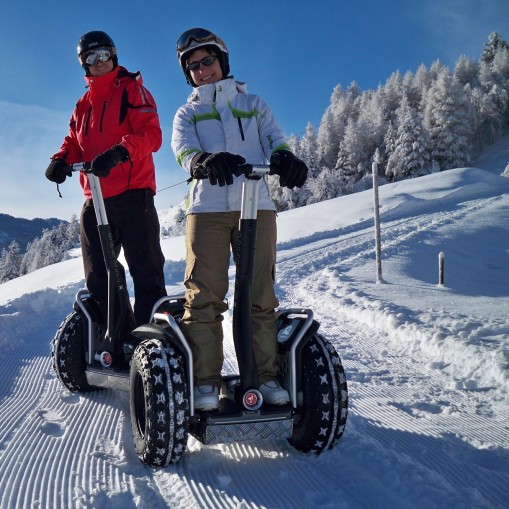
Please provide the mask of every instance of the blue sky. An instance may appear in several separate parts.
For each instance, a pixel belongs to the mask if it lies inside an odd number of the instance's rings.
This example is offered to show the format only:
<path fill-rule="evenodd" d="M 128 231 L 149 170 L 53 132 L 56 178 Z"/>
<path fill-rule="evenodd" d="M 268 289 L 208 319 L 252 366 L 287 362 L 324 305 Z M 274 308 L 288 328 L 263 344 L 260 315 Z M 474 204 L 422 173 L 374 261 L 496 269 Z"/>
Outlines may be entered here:
<path fill-rule="evenodd" d="M 153 2 L 52 1 L 2 0 L 0 30 L 0 212 L 20 217 L 58 217 L 68 220 L 73 213 L 79 214 L 83 200 L 77 179 L 69 179 L 61 188 L 63 198 L 58 198 L 55 186 L 43 177 L 51 154 L 57 150 L 67 131 L 68 120 L 75 103 L 84 91 L 83 72 L 76 59 L 76 44 L 79 36 L 90 30 L 105 30 L 116 42 L 120 63 L 132 71 L 141 70 L 145 84 L 153 94 L 157 103 L 164 135 L 164 145 L 156 155 L 158 185 L 161 190 L 155 199 L 158 210 L 177 204 L 187 191 L 184 183 L 162 190 L 185 180 L 186 175 L 175 162 L 169 143 L 173 116 L 191 90 L 178 66 L 175 51 L 175 41 L 182 31 L 193 26 L 204 26 L 218 33 L 229 46 L 232 73 L 237 79 L 247 82 L 249 91 L 261 95 L 272 108 L 286 134 L 301 134 L 309 122 L 318 126 L 335 85 L 347 86 L 355 80 L 363 90 L 376 88 L 394 71 L 416 71 L 421 62 L 429 67 L 437 58 L 452 68 L 461 54 L 478 59 L 489 34 L 495 30 L 509 42 L 509 2 L 504 0 L 429 0 L 420 3 L 409 0 L 323 0 L 307 2 L 285 0 Z"/>

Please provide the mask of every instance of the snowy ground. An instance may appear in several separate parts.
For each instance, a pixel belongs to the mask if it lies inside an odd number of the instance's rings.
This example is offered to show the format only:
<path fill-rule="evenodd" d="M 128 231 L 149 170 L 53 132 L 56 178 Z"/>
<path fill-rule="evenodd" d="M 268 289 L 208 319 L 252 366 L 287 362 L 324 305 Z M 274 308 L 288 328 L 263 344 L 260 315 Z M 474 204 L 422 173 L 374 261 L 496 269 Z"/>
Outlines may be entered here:
<path fill-rule="evenodd" d="M 277 275 L 277 290 L 283 307 L 311 307 L 321 323 L 321 331 L 332 341 L 343 360 L 349 383 L 350 411 L 345 433 L 337 448 L 318 457 L 296 453 L 285 440 L 205 446 L 190 437 L 186 457 L 177 465 L 158 470 L 147 467 L 137 459 L 131 438 L 127 395 L 108 391 L 83 395 L 72 394 L 60 386 L 51 370 L 49 343 L 60 321 L 69 313 L 75 293 L 83 284 L 80 257 L 52 266 L 0 286 L 0 507 L 4 509 L 257 508 L 509 508 L 509 178 L 499 176 L 508 162 L 507 143 L 485 158 L 482 169 L 458 169 L 380 188 L 383 254 L 383 283 L 376 284 L 371 190 L 280 214 Z M 183 238 L 164 239 L 168 292 L 180 294 L 183 265 Z M 445 285 L 438 286 L 438 252 L 445 252 Z M 230 340 L 225 344 L 226 370 L 234 369 L 233 347 Z"/>

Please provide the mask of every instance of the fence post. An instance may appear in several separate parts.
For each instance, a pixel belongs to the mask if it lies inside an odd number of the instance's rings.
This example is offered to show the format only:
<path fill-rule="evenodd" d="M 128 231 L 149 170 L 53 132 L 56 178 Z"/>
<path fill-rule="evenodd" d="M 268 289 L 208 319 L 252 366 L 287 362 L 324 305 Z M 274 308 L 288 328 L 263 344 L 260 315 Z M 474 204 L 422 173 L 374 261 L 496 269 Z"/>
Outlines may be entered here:
<path fill-rule="evenodd" d="M 379 209 L 378 176 L 378 164 L 380 161 L 380 155 L 377 147 L 372 165 L 373 188 L 374 194 L 374 214 L 375 236 L 376 262 L 376 283 L 381 283 L 382 281 L 381 247 L 380 220 L 379 213 Z"/>
<path fill-rule="evenodd" d="M 445 255 L 444 252 L 440 252 L 439 255 L 439 285 L 442 286 L 444 285 L 445 274 L 444 271 Z"/>

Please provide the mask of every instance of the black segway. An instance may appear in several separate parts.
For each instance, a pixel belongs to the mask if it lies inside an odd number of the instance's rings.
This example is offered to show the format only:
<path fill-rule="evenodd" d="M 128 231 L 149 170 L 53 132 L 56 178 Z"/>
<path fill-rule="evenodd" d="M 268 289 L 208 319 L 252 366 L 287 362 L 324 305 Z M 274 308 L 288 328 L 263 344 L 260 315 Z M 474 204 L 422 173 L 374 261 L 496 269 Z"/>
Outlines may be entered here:
<path fill-rule="evenodd" d="M 128 387 L 128 383 L 123 380 L 126 363 L 132 345 L 121 346 L 118 334 L 126 313 L 132 313 L 128 293 L 119 269 L 111 232 L 108 221 L 98 177 L 90 173 L 90 163 L 78 163 L 68 167 L 70 171 L 83 171 L 89 173 L 89 180 L 98 226 L 98 231 L 108 277 L 108 299 L 107 316 L 103 317 L 101 311 L 85 289 L 78 291 L 73 310 L 61 324 L 53 340 L 52 349 L 53 365 L 58 378 L 71 391 L 84 392 L 102 387 L 115 386 L 119 383 Z"/>
<path fill-rule="evenodd" d="M 53 364 L 59 380 L 70 390 L 82 392 L 100 387 L 110 387 L 129 391 L 132 430 L 136 451 L 142 461 L 153 466 L 162 466 L 180 461 L 185 451 L 189 433 L 205 444 L 265 439 L 287 439 L 292 446 L 301 451 L 319 453 L 334 446 L 344 432 L 348 409 L 348 394 L 346 378 L 340 358 L 332 345 L 318 332 L 319 326 L 310 309 L 286 309 L 278 311 L 278 347 L 279 381 L 290 393 L 290 404 L 283 406 L 263 405 L 263 398 L 257 388 L 257 373 L 251 341 L 250 311 L 259 179 L 269 173 L 269 167 L 245 165 L 241 169 L 245 176 L 240 224 L 240 250 L 236 274 L 233 319 L 233 336 L 240 374 L 223 376 L 219 410 L 212 412 L 194 412 L 192 352 L 179 326 L 184 310 L 185 295 L 162 298 L 154 305 L 151 322 L 134 330 L 132 334 L 140 340 L 128 364 L 117 363 L 118 349 L 107 332 L 114 328 L 109 324 L 106 332 L 98 324 L 90 297 L 85 291 L 78 292 L 74 311 L 64 320 L 53 340 Z M 102 203 L 102 197 L 92 189 L 95 203 Z M 113 361 L 108 365 L 102 360 L 112 354 Z"/>

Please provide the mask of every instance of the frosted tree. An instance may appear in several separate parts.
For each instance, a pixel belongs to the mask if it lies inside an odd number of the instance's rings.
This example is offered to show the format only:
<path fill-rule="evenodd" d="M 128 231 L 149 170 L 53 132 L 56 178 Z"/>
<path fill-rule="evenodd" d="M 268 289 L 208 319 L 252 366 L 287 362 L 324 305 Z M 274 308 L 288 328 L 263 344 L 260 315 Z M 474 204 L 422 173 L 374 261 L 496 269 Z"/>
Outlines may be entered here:
<path fill-rule="evenodd" d="M 300 146 L 300 157 L 305 161 L 309 168 L 310 172 L 308 176 L 312 177 L 319 173 L 318 160 L 318 145 L 316 133 L 314 128 L 312 124 L 308 123 L 305 134 L 301 141 Z"/>
<path fill-rule="evenodd" d="M 331 99 L 331 104 L 327 109 L 319 128 L 317 137 L 320 163 L 331 169 L 336 166 L 340 145 L 345 134 L 347 124 L 358 117 L 358 109 L 355 103 L 360 94 L 359 87 L 354 81 L 347 90 L 343 90 L 339 85 L 334 89 Z"/>
<path fill-rule="evenodd" d="M 359 180 L 370 172 L 371 168 L 371 157 L 374 152 L 383 142 L 386 126 L 383 116 L 383 112 L 380 94 L 371 91 L 363 94 L 355 101 L 359 103 L 358 110 L 360 112 L 356 121 L 350 121 L 347 126 L 344 138 L 340 148 L 337 167 L 343 180 L 351 182 Z"/>
<path fill-rule="evenodd" d="M 323 117 L 318 131 L 318 135 L 317 139 L 319 159 L 322 164 L 328 168 L 334 168 L 337 160 L 337 156 L 339 149 L 339 144 L 344 134 L 344 125 L 341 133 L 339 129 L 336 129 L 337 123 L 330 107 L 329 107 Z"/>
<path fill-rule="evenodd" d="M 20 247 L 17 241 L 12 241 L 8 248 L 2 250 L 0 257 L 0 283 L 2 283 L 18 277 L 21 273 L 21 268 L 22 256 L 20 253 Z"/>
<path fill-rule="evenodd" d="M 397 71 L 390 76 L 383 87 L 379 89 L 378 94 L 381 100 L 381 105 L 384 119 L 386 122 L 395 121 L 395 113 L 401 102 L 403 93 L 403 79 L 399 71 Z"/>
<path fill-rule="evenodd" d="M 80 242 L 80 224 L 77 215 L 73 214 L 66 228 L 66 232 L 65 234 L 68 240 L 70 247 L 77 247 Z"/>
<path fill-rule="evenodd" d="M 69 258 L 69 250 L 79 245 L 79 223 L 75 216 L 73 216 L 70 223 L 67 224 L 63 222 L 53 228 L 48 230 L 44 230 L 41 237 L 29 243 L 21 263 L 21 273 L 25 274 L 46 266 L 65 260 Z"/>
<path fill-rule="evenodd" d="M 387 129 L 384 136 L 383 149 L 386 158 L 388 159 L 394 151 L 396 146 L 397 134 L 397 130 L 393 122 L 391 120 L 388 124 Z"/>
<path fill-rule="evenodd" d="M 422 102 L 425 97 L 432 83 L 432 78 L 430 70 L 422 63 L 418 68 L 416 73 L 414 82 L 415 86 L 419 92 L 420 97 Z"/>
<path fill-rule="evenodd" d="M 423 85 L 420 86 L 417 77 L 413 75 L 412 71 L 407 71 L 403 77 L 402 88 L 402 96 L 406 97 L 407 100 L 410 106 L 416 108 L 418 107 L 421 101 L 422 95 L 422 89 Z M 424 69 L 426 67 L 422 66 Z M 428 88 L 426 85 L 426 90 Z"/>
<path fill-rule="evenodd" d="M 325 168 L 318 176 L 307 183 L 308 194 L 307 199 L 307 204 L 315 203 L 334 198 L 341 194 L 342 186 L 337 174 L 338 173 L 333 170 Z"/>
<path fill-rule="evenodd" d="M 502 39 L 498 33 L 492 32 L 488 37 L 488 41 L 485 46 L 483 50 L 481 58 L 481 62 L 488 65 L 492 63 L 495 58 L 495 56 L 499 50 L 504 49 L 508 50 L 509 46 L 507 42 Z"/>
<path fill-rule="evenodd" d="M 509 99 L 508 95 L 509 85 L 509 45 L 504 41 L 500 37 L 497 33 L 492 33 L 489 37 L 488 42 L 484 48 L 480 64 L 479 78 L 483 95 L 477 98 L 485 124 L 484 134 L 486 139 L 493 143 L 497 137 L 501 135 L 509 123 Z"/>
<path fill-rule="evenodd" d="M 182 205 L 178 205 L 172 224 L 166 227 L 162 227 L 161 232 L 161 237 L 171 237 L 183 235 L 185 233 L 186 217 L 186 210 Z"/>
<path fill-rule="evenodd" d="M 397 137 L 394 150 L 388 160 L 386 171 L 387 178 L 392 181 L 396 181 L 413 176 L 422 175 L 430 172 L 431 168 L 431 161 L 429 151 L 427 134 L 422 124 L 422 120 L 417 110 L 405 102 L 399 113 L 403 118 L 397 132 Z"/>
<path fill-rule="evenodd" d="M 455 66 L 454 71 L 454 77 L 459 84 L 463 86 L 468 85 L 472 88 L 479 86 L 479 68 L 480 70 L 479 62 L 475 60 L 467 58 L 466 56 L 461 56 Z"/>
<path fill-rule="evenodd" d="M 463 90 L 459 83 L 454 80 L 449 70 L 444 67 L 427 93 L 426 108 L 424 114 L 424 123 L 429 135 L 432 161 L 442 170 L 464 166 L 470 160 L 472 145 L 473 133 L 471 128 L 473 115 L 471 107 L 464 95 Z"/>

